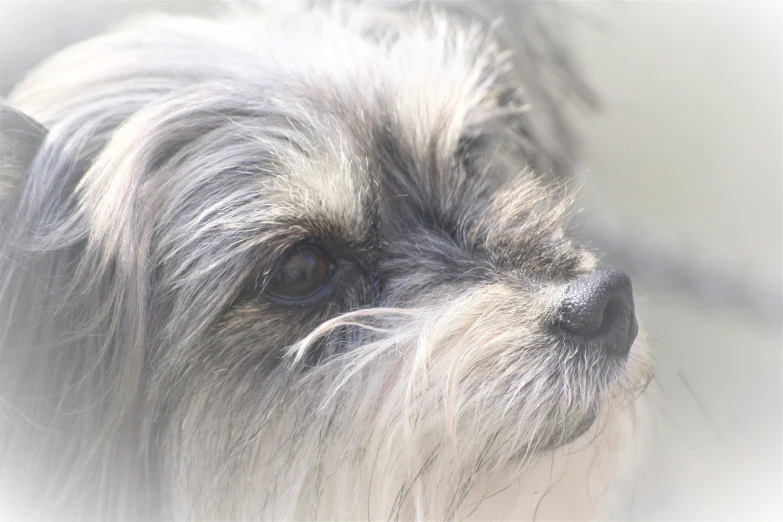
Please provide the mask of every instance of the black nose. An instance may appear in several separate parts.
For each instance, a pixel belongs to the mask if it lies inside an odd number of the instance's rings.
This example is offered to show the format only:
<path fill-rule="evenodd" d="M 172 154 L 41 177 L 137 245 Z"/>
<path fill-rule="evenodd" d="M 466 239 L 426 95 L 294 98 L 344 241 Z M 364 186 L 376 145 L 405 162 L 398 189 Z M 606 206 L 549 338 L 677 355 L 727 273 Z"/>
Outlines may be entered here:
<path fill-rule="evenodd" d="M 563 331 L 584 341 L 587 347 L 599 349 L 611 355 L 627 355 L 638 333 L 638 325 L 636 319 L 630 278 L 622 272 L 612 269 L 598 269 L 590 274 L 574 281 L 568 285 L 560 307 L 558 327 Z"/>

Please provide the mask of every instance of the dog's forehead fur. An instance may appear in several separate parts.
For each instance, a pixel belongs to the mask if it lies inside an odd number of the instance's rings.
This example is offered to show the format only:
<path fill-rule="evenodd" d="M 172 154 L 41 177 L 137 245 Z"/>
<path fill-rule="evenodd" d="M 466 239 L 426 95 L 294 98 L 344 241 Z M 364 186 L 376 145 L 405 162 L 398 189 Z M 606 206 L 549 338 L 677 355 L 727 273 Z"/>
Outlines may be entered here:
<path fill-rule="evenodd" d="M 59 109 L 89 122 L 95 147 L 111 139 L 111 155 L 100 155 L 80 183 L 84 208 L 91 214 L 91 239 L 108 241 L 122 258 L 131 258 L 145 225 L 158 234 L 152 246 L 161 263 L 175 260 L 193 276 L 214 277 L 210 270 L 242 272 L 250 251 L 272 259 L 298 240 L 326 235 L 356 249 L 396 244 L 409 250 L 418 233 L 425 234 L 425 245 L 437 239 L 434 256 L 446 261 L 445 272 L 465 272 L 475 266 L 452 263 L 480 246 L 489 248 L 486 258 L 501 264 L 543 268 L 545 278 L 565 280 L 581 265 L 589 267 L 592 259 L 567 248 L 559 228 L 563 207 L 552 204 L 553 196 L 541 189 L 526 168 L 540 164 L 536 147 L 524 147 L 531 137 L 523 94 L 506 78 L 508 58 L 485 32 L 432 15 L 353 9 L 337 17 L 332 11 L 303 17 L 254 19 L 231 25 L 195 19 L 154 20 L 94 42 L 88 49 L 75 48 L 54 61 L 56 82 L 32 76 L 18 103 L 56 131 L 60 120 L 51 105 L 36 106 L 35 99 L 48 99 L 46 89 L 58 88 Z M 92 112 L 73 115 L 72 107 L 89 98 Z M 113 216 L 127 215 L 126 228 L 117 230 Z M 84 67 L 80 53 L 89 50 L 92 67 Z M 198 262 L 190 257 L 207 253 L 212 257 Z"/>

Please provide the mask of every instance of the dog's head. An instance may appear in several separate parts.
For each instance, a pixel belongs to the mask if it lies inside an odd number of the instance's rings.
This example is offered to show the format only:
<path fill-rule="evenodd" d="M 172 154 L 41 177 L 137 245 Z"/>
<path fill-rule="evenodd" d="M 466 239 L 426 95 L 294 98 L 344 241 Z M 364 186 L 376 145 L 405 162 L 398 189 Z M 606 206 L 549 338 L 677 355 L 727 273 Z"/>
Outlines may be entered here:
<path fill-rule="evenodd" d="M 15 102 L 49 131 L 3 107 L 5 165 L 4 244 L 0 263 L 3 376 L 16 449 L 3 457 L 8 464 L 35 446 L 34 474 L 48 501 L 97 494 L 106 506 L 141 504 L 174 517 L 455 516 L 472 487 L 488 477 L 516 472 L 538 456 L 576 440 L 619 403 L 633 397 L 645 373 L 634 343 L 637 331 L 630 281 L 620 272 L 598 268 L 594 255 L 567 234 L 565 217 L 570 197 L 562 187 L 544 183 L 542 171 L 555 163 L 527 114 L 532 110 L 504 52 L 483 32 L 435 16 L 386 16 L 355 10 L 317 13 L 291 19 L 220 22 L 154 20 L 66 51 L 30 77 L 16 94 Z"/>

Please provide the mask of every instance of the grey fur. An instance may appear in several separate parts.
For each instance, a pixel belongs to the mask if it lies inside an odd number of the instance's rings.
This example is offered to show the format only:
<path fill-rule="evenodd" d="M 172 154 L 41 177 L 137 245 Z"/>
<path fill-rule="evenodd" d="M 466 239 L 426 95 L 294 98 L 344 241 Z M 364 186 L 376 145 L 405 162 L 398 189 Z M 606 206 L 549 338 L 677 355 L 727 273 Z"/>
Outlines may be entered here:
<path fill-rule="evenodd" d="M 26 516 L 86 520 L 172 520 L 268 518 L 465 518 L 475 507 L 465 500 L 476 490 L 569 442 L 594 417 L 633 401 L 648 375 L 639 347 L 628 366 L 565 344 L 550 332 L 564 285 L 597 265 L 592 255 L 563 231 L 569 196 L 562 186 L 544 186 L 541 175 L 568 166 L 569 135 L 553 147 L 553 121 L 539 126 L 520 83 L 519 70 L 485 31 L 428 10 L 394 11 L 339 6 L 292 14 L 272 14 L 223 20 L 152 18 L 62 52 L 26 79 L 11 96 L 11 102 L 49 130 L 21 181 L 18 167 L 1 171 L 10 188 L 2 207 L 4 241 L 0 249 L 0 470 L 4 508 Z M 283 305 L 264 296 L 263 289 L 284 252 L 300 242 L 315 242 L 342 260 L 329 298 L 304 306 Z M 533 76 L 521 78 L 536 92 L 546 92 Z"/>

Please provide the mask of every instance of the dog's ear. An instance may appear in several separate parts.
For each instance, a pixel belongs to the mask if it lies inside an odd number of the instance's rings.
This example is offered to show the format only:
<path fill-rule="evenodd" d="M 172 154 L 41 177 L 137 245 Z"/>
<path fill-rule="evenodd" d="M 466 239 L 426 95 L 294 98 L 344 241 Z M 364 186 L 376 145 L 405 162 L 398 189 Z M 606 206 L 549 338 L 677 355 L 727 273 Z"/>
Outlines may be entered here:
<path fill-rule="evenodd" d="M 38 122 L 16 109 L 4 100 L 0 98 L 0 207 L 8 197 L 9 198 L 16 188 L 21 184 L 28 169 L 47 133 L 46 129 Z"/>

